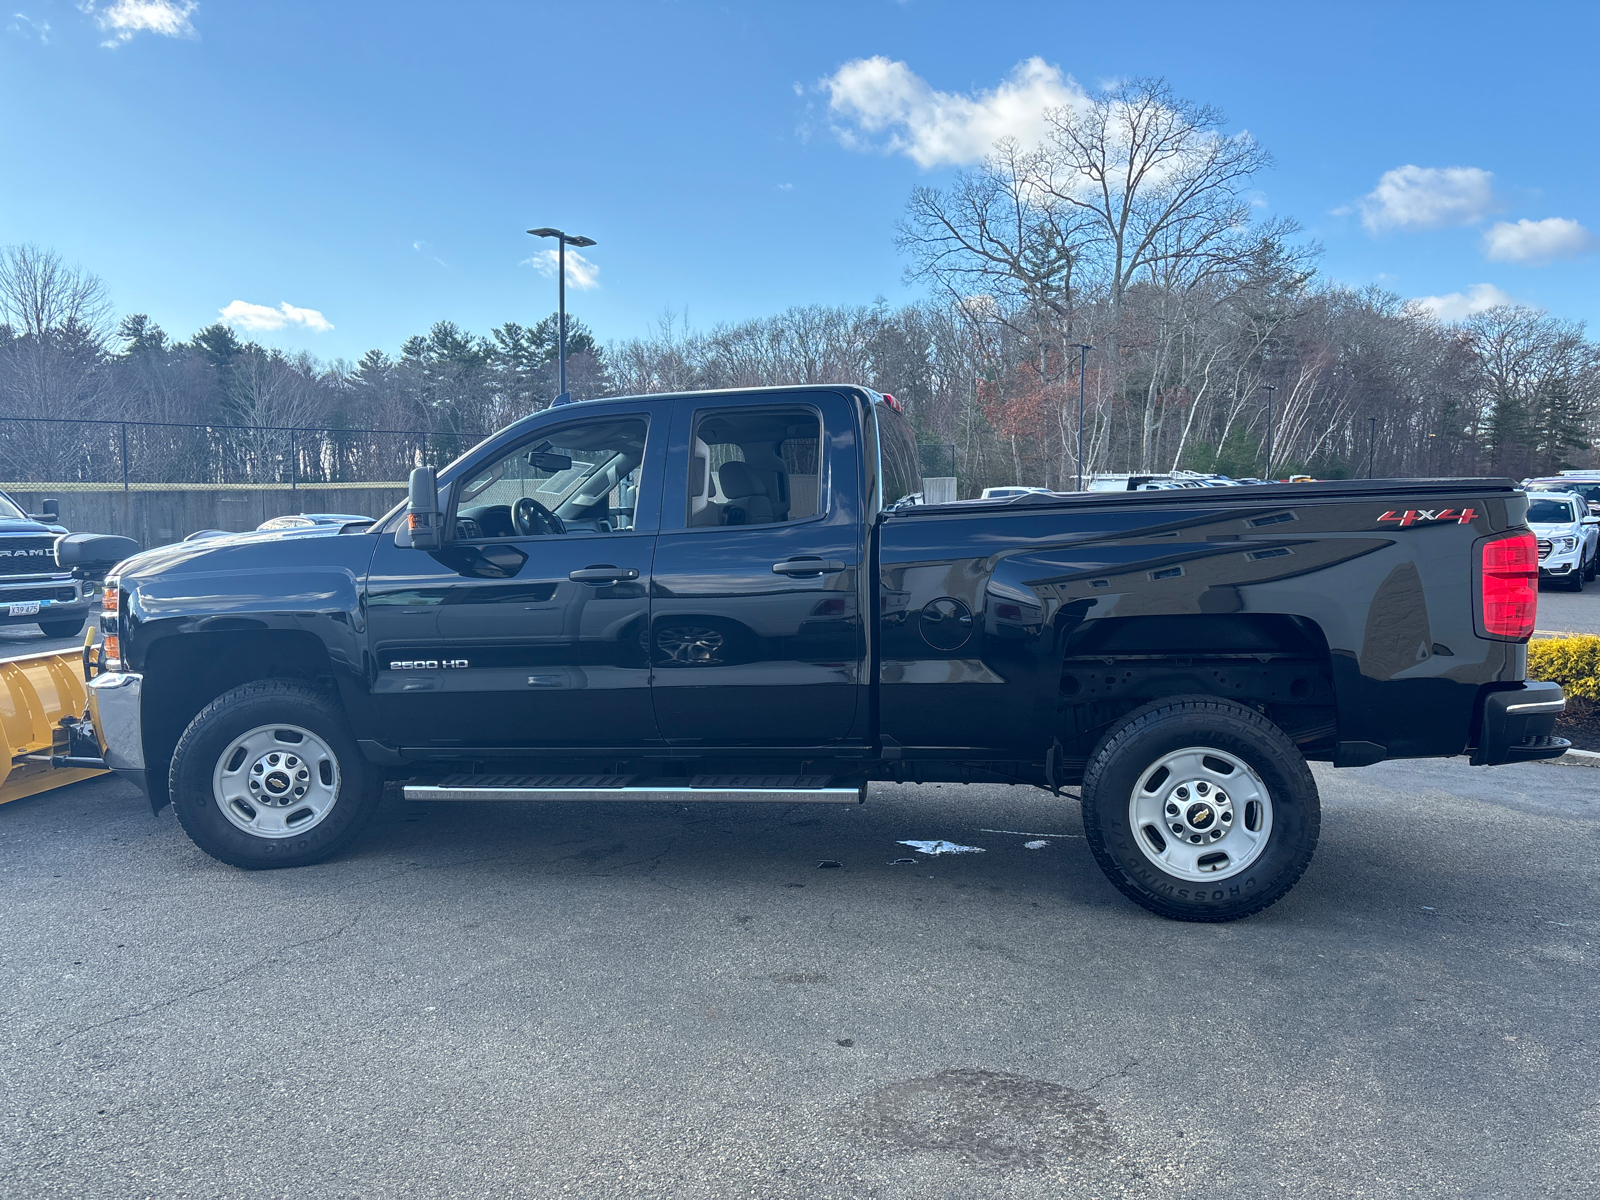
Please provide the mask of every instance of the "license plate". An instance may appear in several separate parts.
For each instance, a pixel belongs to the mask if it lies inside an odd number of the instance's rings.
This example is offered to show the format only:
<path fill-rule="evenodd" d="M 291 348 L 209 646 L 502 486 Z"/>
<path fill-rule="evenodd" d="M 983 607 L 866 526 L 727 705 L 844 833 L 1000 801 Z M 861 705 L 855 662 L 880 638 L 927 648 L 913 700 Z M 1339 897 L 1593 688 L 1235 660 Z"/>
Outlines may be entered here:
<path fill-rule="evenodd" d="M 38 601 L 15 602 L 8 605 L 8 616 L 15 617 L 38 615 L 42 604 Z"/>

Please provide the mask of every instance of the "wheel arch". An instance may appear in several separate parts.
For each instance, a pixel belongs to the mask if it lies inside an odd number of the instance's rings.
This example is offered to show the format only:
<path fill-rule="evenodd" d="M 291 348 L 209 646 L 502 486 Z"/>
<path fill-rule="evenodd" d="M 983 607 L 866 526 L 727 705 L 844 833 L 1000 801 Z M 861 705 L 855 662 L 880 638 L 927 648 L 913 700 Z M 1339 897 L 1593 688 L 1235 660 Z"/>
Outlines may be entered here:
<path fill-rule="evenodd" d="M 1144 615 L 1084 621 L 1064 636 L 1056 698 L 1064 767 L 1084 763 L 1106 728 L 1147 704 L 1176 696 L 1228 699 L 1251 707 L 1280 727 L 1309 758 L 1331 755 L 1338 733 L 1336 674 L 1326 635 L 1315 621 L 1294 614 L 1229 613 L 1215 614 Z"/>
<path fill-rule="evenodd" d="M 245 683 L 270 678 L 298 679 L 321 684 L 335 702 L 344 707 L 332 661 L 324 644 L 308 631 L 252 629 L 198 632 L 152 642 L 143 663 L 142 732 L 151 805 L 158 812 L 169 800 L 166 766 L 181 735 L 198 712 L 218 696 Z"/>

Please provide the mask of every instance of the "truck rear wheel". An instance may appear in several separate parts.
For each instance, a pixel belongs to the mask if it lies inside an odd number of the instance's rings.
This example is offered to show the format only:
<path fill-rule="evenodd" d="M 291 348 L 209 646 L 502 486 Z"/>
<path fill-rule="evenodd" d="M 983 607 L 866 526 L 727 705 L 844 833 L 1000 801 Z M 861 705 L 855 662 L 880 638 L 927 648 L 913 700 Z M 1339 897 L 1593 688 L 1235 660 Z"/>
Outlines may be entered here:
<path fill-rule="evenodd" d="M 169 778 L 174 811 L 188 836 L 209 855 L 233 866 L 254 869 L 307 865 L 341 851 L 356 838 L 379 804 L 382 774 L 363 758 L 340 708 L 323 692 L 302 680 L 258 680 L 231 690 L 211 702 L 191 721 L 175 748 Z"/>
<path fill-rule="evenodd" d="M 1320 802 L 1315 782 L 1301 753 L 1279 728 L 1251 708 L 1227 700 L 1196 697 L 1155 702 L 1135 711 L 1105 737 L 1089 760 L 1081 792 L 1088 845 L 1108 879 L 1129 898 L 1158 915 L 1181 920 L 1217 922 L 1239 919 L 1265 909 L 1291 889 L 1309 864 L 1320 829 Z"/>

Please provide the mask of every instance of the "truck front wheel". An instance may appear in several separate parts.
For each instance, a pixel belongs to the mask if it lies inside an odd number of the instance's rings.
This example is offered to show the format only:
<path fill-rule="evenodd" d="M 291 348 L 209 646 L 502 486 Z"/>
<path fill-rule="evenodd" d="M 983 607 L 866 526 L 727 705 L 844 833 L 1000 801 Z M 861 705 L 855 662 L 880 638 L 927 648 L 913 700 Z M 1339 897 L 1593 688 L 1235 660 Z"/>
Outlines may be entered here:
<path fill-rule="evenodd" d="M 1108 879 L 1129 898 L 1158 915 L 1181 920 L 1217 922 L 1241 918 L 1265 909 L 1293 888 L 1311 859 L 1320 829 L 1320 802 L 1315 782 L 1300 751 L 1279 728 L 1254 710 L 1230 701 L 1196 697 L 1155 702 L 1131 713 L 1100 742 L 1087 767 L 1081 792 L 1088 845 Z"/>
<path fill-rule="evenodd" d="M 279 679 L 250 682 L 221 695 L 200 711 L 185 730 L 174 752 L 169 776 L 174 811 L 188 836 L 211 856 L 236 867 L 255 869 L 306 865 L 339 852 L 354 840 L 378 806 L 382 785 L 381 773 L 363 758 L 341 710 L 326 694 L 306 682 Z"/>

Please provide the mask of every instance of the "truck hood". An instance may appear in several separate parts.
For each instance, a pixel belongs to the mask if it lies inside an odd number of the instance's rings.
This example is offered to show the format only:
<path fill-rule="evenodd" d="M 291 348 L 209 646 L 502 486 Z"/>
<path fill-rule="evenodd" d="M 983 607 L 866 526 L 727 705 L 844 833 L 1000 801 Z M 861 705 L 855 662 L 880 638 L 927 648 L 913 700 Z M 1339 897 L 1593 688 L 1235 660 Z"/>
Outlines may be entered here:
<path fill-rule="evenodd" d="M 219 532 L 213 535 L 146 550 L 123 561 L 109 574 L 125 580 L 148 578 L 171 571 L 217 570 L 284 565 L 299 562 L 292 549 L 292 544 L 340 536 L 340 526 L 322 525 L 289 529 L 235 533 Z M 366 541 L 358 535 L 346 535 L 349 541 L 366 545 Z M 371 555 L 369 546 L 361 554 Z"/>
<path fill-rule="evenodd" d="M 60 527 L 50 526 L 30 519 L 0 518 L 0 537 L 30 534 L 48 534 L 55 536 L 64 531 Z"/>
<path fill-rule="evenodd" d="M 1545 538 L 1561 536 L 1572 536 L 1581 538 L 1583 534 L 1583 526 L 1577 522 L 1541 523 L 1530 522 L 1529 527 L 1538 537 Z"/>

